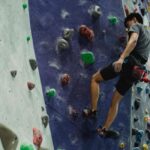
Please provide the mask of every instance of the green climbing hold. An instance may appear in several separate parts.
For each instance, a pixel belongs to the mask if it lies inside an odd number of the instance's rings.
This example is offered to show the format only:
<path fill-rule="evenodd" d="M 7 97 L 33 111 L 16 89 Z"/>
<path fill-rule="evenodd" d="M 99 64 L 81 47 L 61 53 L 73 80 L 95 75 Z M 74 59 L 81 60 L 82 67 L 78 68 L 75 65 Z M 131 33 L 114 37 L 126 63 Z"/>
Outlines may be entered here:
<path fill-rule="evenodd" d="M 28 43 L 29 42 L 31 38 L 30 37 L 29 35 L 26 39 Z"/>
<path fill-rule="evenodd" d="M 118 18 L 115 16 L 108 16 L 108 21 L 109 19 L 110 24 L 115 25 L 119 22 Z"/>
<path fill-rule="evenodd" d="M 25 2 L 22 6 L 24 10 L 27 8 L 27 4 Z"/>
<path fill-rule="evenodd" d="M 33 146 L 31 145 L 23 144 L 20 146 L 20 150 L 34 150 Z"/>
<path fill-rule="evenodd" d="M 56 90 L 53 88 L 49 89 L 46 90 L 46 94 L 48 97 L 52 97 L 56 96 Z"/>
<path fill-rule="evenodd" d="M 81 58 L 84 64 L 87 65 L 93 64 L 95 61 L 95 57 L 93 53 L 89 51 L 82 51 L 81 54 Z"/>

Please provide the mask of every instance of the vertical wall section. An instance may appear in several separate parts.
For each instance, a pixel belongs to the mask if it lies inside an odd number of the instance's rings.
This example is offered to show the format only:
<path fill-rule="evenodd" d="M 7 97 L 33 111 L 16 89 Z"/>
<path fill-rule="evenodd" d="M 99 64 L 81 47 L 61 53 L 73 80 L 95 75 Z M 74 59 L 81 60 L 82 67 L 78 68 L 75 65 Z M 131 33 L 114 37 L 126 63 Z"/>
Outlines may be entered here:
<path fill-rule="evenodd" d="M 53 145 L 49 128 L 49 126 L 46 128 L 42 125 L 41 116 L 46 114 L 45 105 L 42 92 L 41 85 L 38 67 L 33 71 L 30 65 L 29 59 L 35 59 L 34 50 L 33 48 L 30 27 L 28 10 L 28 1 L 24 0 L 0 0 L 0 21 L 1 19 L 0 28 L 0 89 L 0 134 L 1 142 L 5 150 L 14 150 L 17 146 L 17 150 L 20 150 L 20 145 L 24 143 L 28 144 L 32 144 L 33 136 L 32 128 L 37 128 L 42 131 L 43 136 L 43 140 L 42 147 L 48 150 L 53 150 Z M 32 90 L 28 90 L 27 82 L 31 82 L 35 84 L 35 88 Z M 17 140 L 16 146 L 7 147 L 11 142 Z M 12 77 L 10 71 L 17 71 L 16 77 Z M 6 134 L 13 139 L 5 139 Z M 27 6 L 27 8 L 23 6 L 24 2 Z M 4 133 L 4 129 L 6 132 Z"/>
<path fill-rule="evenodd" d="M 91 77 L 98 69 L 107 65 L 118 58 L 119 54 L 123 48 L 123 44 L 119 41 L 119 37 L 126 35 L 123 23 L 124 15 L 121 0 L 111 0 L 107 1 L 101 0 L 49 0 L 30 0 L 30 15 L 32 32 L 35 51 L 39 67 L 40 75 L 48 113 L 50 118 L 50 124 L 55 150 L 61 149 L 66 150 L 120 150 L 120 144 L 125 145 L 125 150 L 129 150 L 130 144 L 130 109 L 131 103 L 130 91 L 125 97 L 120 106 L 119 113 L 115 121 L 112 126 L 112 128 L 118 130 L 121 135 L 118 140 L 110 139 L 100 138 L 95 131 L 96 128 L 104 122 L 110 105 L 112 95 L 117 79 L 101 84 L 101 93 L 99 101 L 97 121 L 89 120 L 82 117 L 82 109 L 89 105 L 90 101 L 90 83 Z M 70 46 L 69 49 L 59 50 L 56 47 L 59 37 L 62 37 L 64 28 L 70 28 L 74 29 L 74 34 L 69 42 Z M 92 44 L 82 41 L 79 37 L 79 28 L 82 24 L 86 25 L 92 29 L 95 34 L 94 42 Z M 95 63 L 88 66 L 83 65 L 80 54 L 86 49 L 95 55 Z M 90 13 L 90 9 L 92 5 L 97 5 L 101 7 L 102 14 L 99 19 L 93 21 Z M 66 86 L 61 86 L 60 77 L 65 73 L 69 74 L 71 78 L 70 83 Z M 51 88 L 55 89 L 57 94 L 50 95 L 46 95 L 46 88 Z M 110 16 L 114 16 L 114 24 L 109 21 Z M 77 117 L 72 116 L 73 112 L 77 112 Z"/>

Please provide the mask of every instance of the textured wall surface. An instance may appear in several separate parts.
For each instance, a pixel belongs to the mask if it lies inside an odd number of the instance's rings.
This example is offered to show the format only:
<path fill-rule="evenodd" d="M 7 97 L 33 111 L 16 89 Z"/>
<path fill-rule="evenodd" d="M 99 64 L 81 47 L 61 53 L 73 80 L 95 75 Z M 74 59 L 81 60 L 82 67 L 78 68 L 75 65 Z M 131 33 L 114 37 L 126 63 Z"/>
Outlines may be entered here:
<path fill-rule="evenodd" d="M 29 9 L 23 10 L 22 5 L 24 3 L 28 4 L 28 1 L 4 0 L 0 0 L 0 21 L 1 19 L 0 28 L 0 73 L 1 71 L 0 78 L 0 134 L 2 134 L 2 128 L 1 124 L 4 125 L 13 131 L 17 136 L 19 140 L 19 144 L 18 145 L 17 150 L 20 150 L 20 144 L 25 143 L 32 144 L 33 133 L 32 130 L 33 127 L 39 128 L 43 134 L 43 138 L 44 140 L 42 146 L 52 150 L 53 146 L 50 132 L 49 128 L 44 128 L 41 121 L 41 115 L 46 114 L 46 110 L 42 112 L 41 106 L 45 107 L 39 74 L 38 67 L 34 72 L 31 68 L 29 63 L 29 59 L 35 59 L 34 50 L 33 51 L 32 39 L 27 43 L 26 37 L 31 35 L 28 10 Z M 31 91 L 28 90 L 27 84 L 28 80 L 34 83 L 36 87 Z M 17 74 L 14 79 L 9 72 L 13 70 L 17 70 Z M 10 150 L 15 150 L 13 149 L 7 149 Z M 6 141 L 10 139 L 6 139 Z"/>

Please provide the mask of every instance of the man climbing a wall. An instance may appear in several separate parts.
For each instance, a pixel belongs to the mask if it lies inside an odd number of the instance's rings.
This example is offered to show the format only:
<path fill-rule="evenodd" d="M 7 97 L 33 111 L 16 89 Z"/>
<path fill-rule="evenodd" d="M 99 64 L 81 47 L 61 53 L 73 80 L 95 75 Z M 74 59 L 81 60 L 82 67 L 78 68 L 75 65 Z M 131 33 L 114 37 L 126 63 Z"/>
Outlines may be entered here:
<path fill-rule="evenodd" d="M 117 131 L 109 129 L 111 125 L 117 116 L 119 104 L 121 100 L 123 97 L 132 86 L 132 85 L 138 81 L 133 75 L 133 68 L 134 66 L 138 66 L 142 67 L 147 62 L 149 54 L 150 48 L 150 33 L 143 25 L 143 19 L 140 14 L 136 13 L 131 13 L 125 18 L 124 23 L 125 26 L 128 30 L 128 41 L 126 46 L 119 58 L 118 60 L 110 64 L 106 67 L 98 71 L 92 76 L 91 83 L 91 108 L 83 110 L 83 115 L 87 117 L 96 117 L 97 108 L 97 104 L 99 97 L 100 93 L 100 89 L 99 84 L 102 81 L 106 81 L 114 78 L 118 76 L 119 76 L 119 79 L 115 86 L 116 88 L 113 94 L 111 105 L 105 122 L 101 128 L 100 126 L 97 130 L 98 134 L 101 136 L 114 138 L 119 136 L 119 134 Z"/>

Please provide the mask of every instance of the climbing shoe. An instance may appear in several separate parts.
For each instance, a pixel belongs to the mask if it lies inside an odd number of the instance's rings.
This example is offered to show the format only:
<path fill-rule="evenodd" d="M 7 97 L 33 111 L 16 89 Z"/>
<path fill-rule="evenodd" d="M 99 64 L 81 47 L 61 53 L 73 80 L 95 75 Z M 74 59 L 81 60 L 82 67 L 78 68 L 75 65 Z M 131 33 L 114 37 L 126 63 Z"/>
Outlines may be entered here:
<path fill-rule="evenodd" d="M 96 115 L 97 111 L 92 111 L 92 109 L 88 108 L 83 109 L 83 110 L 82 114 L 83 112 L 83 117 L 90 118 L 96 118 Z"/>
<path fill-rule="evenodd" d="M 108 130 L 104 128 L 98 128 L 97 131 L 98 135 L 102 137 L 108 138 L 112 138 L 115 139 L 119 138 L 120 134 L 118 131 L 112 130 Z"/>

